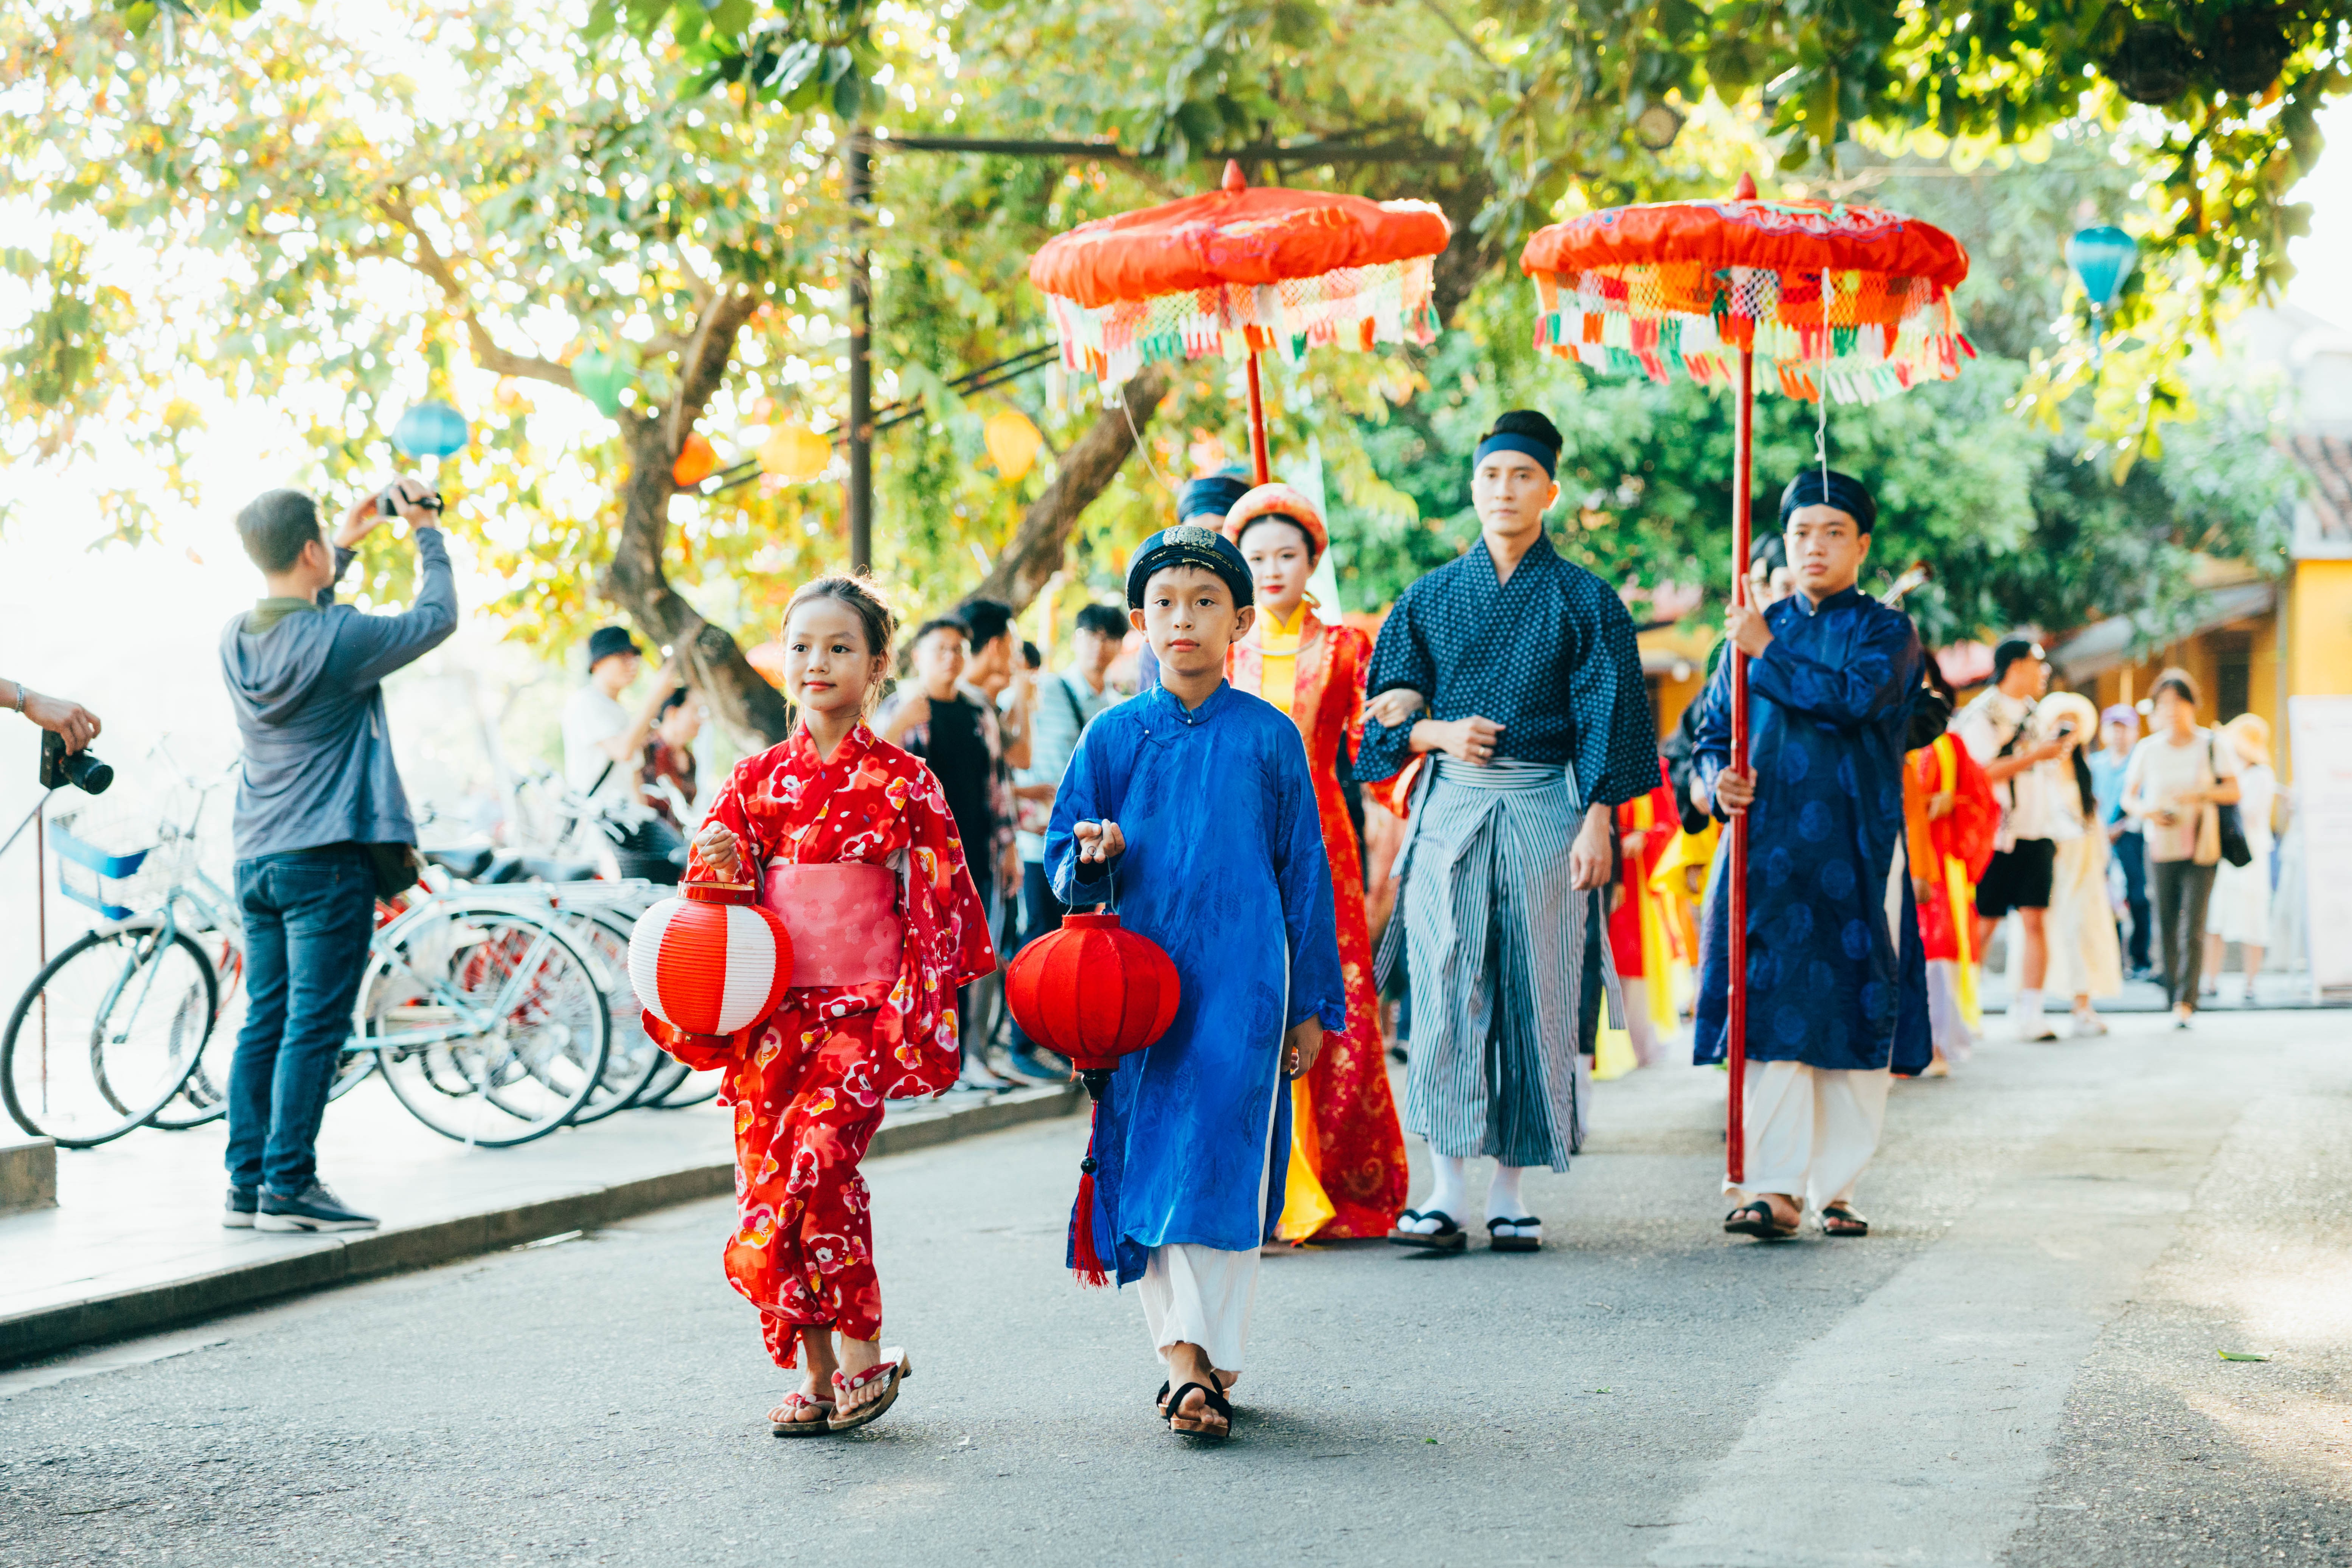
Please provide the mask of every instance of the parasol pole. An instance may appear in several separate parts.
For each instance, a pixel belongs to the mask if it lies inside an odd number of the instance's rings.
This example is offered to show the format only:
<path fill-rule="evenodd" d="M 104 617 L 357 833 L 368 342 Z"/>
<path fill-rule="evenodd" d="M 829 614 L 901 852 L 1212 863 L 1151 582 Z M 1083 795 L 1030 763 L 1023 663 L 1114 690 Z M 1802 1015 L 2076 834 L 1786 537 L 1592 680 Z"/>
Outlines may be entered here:
<path fill-rule="evenodd" d="M 1729 818 L 1727 1058 L 1729 1079 L 1727 1115 L 1727 1176 L 1733 1185 L 1744 1184 L 1744 1071 L 1746 1060 L 1747 877 L 1749 816 L 1743 812 Z M 1740 350 L 1734 462 L 1734 605 L 1748 606 L 1752 480 L 1753 344 Z M 1748 656 L 1735 645 L 1731 652 L 1731 766 L 1749 771 Z"/>
<path fill-rule="evenodd" d="M 1252 457 L 1255 486 L 1270 482 L 1270 464 L 1261 384 L 1260 359 L 1257 350 L 1254 346 L 1247 354 L 1247 398 Z"/>

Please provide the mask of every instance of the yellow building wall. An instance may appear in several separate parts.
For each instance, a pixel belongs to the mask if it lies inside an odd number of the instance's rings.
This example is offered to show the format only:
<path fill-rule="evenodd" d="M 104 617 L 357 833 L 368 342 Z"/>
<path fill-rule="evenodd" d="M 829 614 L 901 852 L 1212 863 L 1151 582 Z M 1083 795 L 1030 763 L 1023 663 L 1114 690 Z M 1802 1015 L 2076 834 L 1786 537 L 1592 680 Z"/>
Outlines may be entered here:
<path fill-rule="evenodd" d="M 2290 692 L 2296 695 L 2352 695 L 2352 560 L 2306 560 L 2296 563 L 2287 591 L 2287 681 Z M 2292 782 L 2289 738 L 2284 724 L 2274 724 L 2282 778 Z"/>

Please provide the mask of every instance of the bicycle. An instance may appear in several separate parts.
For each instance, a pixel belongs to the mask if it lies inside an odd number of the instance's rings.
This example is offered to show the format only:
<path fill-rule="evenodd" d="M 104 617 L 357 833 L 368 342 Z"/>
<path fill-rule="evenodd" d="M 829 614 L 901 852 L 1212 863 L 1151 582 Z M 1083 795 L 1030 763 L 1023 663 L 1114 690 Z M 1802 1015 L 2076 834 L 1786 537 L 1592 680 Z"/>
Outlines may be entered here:
<path fill-rule="evenodd" d="M 0 1047 L 0 1102 L 23 1130 L 73 1149 L 98 1146 L 150 1121 L 170 1128 L 201 1125 L 225 1111 L 226 1075 L 204 1070 L 206 1050 L 243 977 L 244 933 L 236 899 L 196 862 L 197 831 L 208 797 L 229 775 L 201 783 L 185 774 L 161 742 L 152 753 L 194 803 L 184 824 L 165 815 L 146 847 L 122 848 L 129 827 L 84 809 L 61 815 L 51 827 L 63 891 L 103 920 L 44 966 L 12 1011 Z M 507 1148 L 544 1136 L 570 1121 L 604 1078 L 612 1039 L 612 1006 L 599 970 L 556 921 L 513 900 L 475 900 L 425 887 L 380 907 L 354 1017 L 329 1096 L 337 1098 L 379 1069 L 404 1107 L 433 1131 L 470 1144 Z"/>

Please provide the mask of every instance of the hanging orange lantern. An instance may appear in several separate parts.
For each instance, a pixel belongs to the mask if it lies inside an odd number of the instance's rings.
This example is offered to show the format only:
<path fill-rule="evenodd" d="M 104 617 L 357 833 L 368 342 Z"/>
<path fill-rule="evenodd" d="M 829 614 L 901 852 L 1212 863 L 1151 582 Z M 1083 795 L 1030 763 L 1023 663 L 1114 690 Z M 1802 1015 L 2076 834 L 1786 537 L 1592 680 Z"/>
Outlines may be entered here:
<path fill-rule="evenodd" d="M 992 416 L 983 426 L 983 437 L 988 452 L 1004 479 L 1016 482 L 1029 471 L 1043 443 L 1042 434 L 1034 424 L 1017 409 L 1006 408 Z"/>
<path fill-rule="evenodd" d="M 830 465 L 832 458 L 831 443 L 806 425 L 796 421 L 776 425 L 756 456 L 761 472 L 791 483 L 803 483 L 818 478 Z"/>
<path fill-rule="evenodd" d="M 715 471 L 719 465 L 716 452 L 710 442 L 699 433 L 689 433 L 673 464 L 673 479 L 679 488 L 693 488 Z"/>

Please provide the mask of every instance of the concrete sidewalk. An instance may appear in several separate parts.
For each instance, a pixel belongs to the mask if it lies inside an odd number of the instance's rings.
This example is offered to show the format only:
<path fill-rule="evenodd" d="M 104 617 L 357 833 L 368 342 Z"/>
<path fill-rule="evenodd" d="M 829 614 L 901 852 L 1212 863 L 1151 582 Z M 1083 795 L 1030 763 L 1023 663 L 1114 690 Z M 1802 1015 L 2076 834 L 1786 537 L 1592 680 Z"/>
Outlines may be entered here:
<path fill-rule="evenodd" d="M 384 1219 L 382 1230 L 333 1237 L 223 1229 L 225 1125 L 173 1133 L 145 1129 L 96 1150 L 58 1152 L 58 1207 L 0 1218 L 0 1366 L 244 1309 L 277 1297 L 437 1264 L 583 1229 L 732 1190 L 729 1119 L 715 1104 L 681 1110 L 629 1111 L 512 1150 L 472 1149 L 434 1134 L 412 1118 L 376 1079 L 331 1106 L 320 1142 L 320 1173 L 343 1199 Z M 982 1099 L 958 1093 L 948 1103 L 892 1101 L 868 1157 L 894 1154 L 1077 1110 L 1086 1101 L 1074 1084 Z"/>

